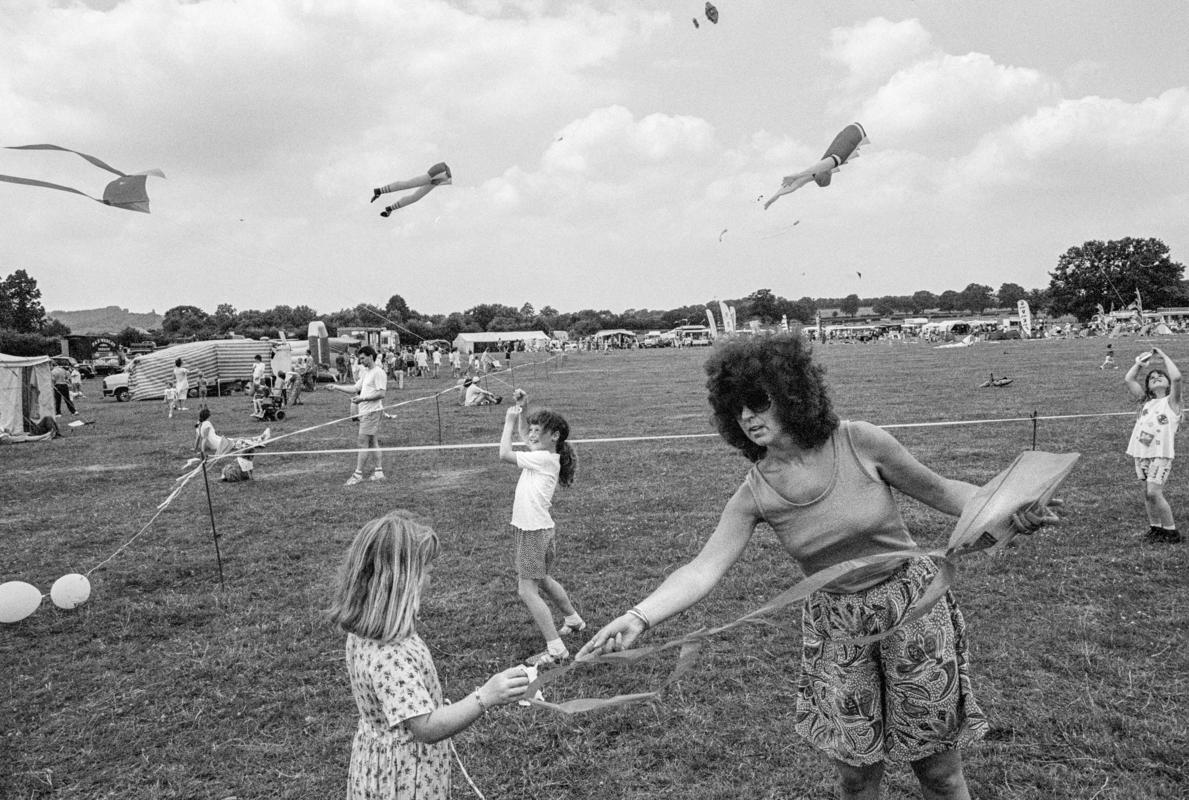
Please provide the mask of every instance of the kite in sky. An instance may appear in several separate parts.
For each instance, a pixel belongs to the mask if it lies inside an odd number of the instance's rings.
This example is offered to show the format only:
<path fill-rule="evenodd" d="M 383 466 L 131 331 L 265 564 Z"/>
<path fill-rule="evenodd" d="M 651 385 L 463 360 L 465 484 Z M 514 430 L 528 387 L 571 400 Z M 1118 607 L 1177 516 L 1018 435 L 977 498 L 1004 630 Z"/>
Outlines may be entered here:
<path fill-rule="evenodd" d="M 163 172 L 157 168 L 135 173 L 127 174 L 110 166 L 96 157 L 70 149 L 50 144 L 35 144 L 37 145 L 14 146 L 5 149 L 24 150 L 53 150 L 74 153 L 96 166 L 120 177 L 108 184 L 101 200 L 74 188 L 38 180 L 5 175 L 0 175 L 0 181 L 60 190 L 81 195 L 110 206 L 149 213 L 149 200 L 145 187 L 147 176 L 151 175 L 165 178 Z"/>
<path fill-rule="evenodd" d="M 713 24 L 717 24 L 719 17 L 718 9 L 708 1 L 705 6 L 705 14 L 708 20 Z"/>
<path fill-rule="evenodd" d="M 452 175 L 448 166 L 443 162 L 439 162 L 431 167 L 426 173 L 409 180 L 394 182 L 373 190 L 372 203 L 383 194 L 411 189 L 418 189 L 413 194 L 403 197 L 396 202 L 386 207 L 381 213 L 381 217 L 388 217 L 393 211 L 418 201 L 431 191 L 437 186 L 452 184 Z"/>
<path fill-rule="evenodd" d="M 793 192 L 812 181 L 823 187 L 829 186 L 831 179 L 831 175 L 850 159 L 856 157 L 858 148 L 869 142 L 864 129 L 860 123 L 852 123 L 842 130 L 834 139 L 826 151 L 821 160 L 804 171 L 785 177 L 780 188 L 764 203 L 765 210 L 780 196 Z"/>

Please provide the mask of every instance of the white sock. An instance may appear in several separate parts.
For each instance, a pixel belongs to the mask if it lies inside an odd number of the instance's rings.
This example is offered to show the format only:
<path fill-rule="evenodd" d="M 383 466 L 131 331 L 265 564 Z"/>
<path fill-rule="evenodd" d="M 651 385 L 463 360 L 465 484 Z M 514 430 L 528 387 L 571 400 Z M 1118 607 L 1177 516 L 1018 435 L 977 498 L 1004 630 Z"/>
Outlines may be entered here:
<path fill-rule="evenodd" d="M 576 611 L 573 615 L 569 615 L 564 618 L 564 623 L 572 627 L 580 627 L 583 623 L 583 619 Z"/>
<path fill-rule="evenodd" d="M 552 655 L 561 655 L 569 653 L 560 637 L 552 640 L 547 641 L 547 650 Z"/>

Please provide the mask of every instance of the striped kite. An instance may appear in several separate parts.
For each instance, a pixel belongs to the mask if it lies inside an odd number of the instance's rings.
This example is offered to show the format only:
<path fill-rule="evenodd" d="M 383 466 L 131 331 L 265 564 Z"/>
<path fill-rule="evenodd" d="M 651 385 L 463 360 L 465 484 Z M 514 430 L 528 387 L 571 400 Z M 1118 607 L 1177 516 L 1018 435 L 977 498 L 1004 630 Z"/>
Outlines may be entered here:
<path fill-rule="evenodd" d="M 416 202 L 422 198 L 436 187 L 442 185 L 448 185 L 452 183 L 452 175 L 448 166 L 442 161 L 430 167 L 426 174 L 418 176 L 410 180 L 398 181 L 373 189 L 373 195 L 370 202 L 375 202 L 382 194 L 416 188 L 417 191 L 386 207 L 381 213 L 381 217 L 388 217 L 393 211 Z"/>

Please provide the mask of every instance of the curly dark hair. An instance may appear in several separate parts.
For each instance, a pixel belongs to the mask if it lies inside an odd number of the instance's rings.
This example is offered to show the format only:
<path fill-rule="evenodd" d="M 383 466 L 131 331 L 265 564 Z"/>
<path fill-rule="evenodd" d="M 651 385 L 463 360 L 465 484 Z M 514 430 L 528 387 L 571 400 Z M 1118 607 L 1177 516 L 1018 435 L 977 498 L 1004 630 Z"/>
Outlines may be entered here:
<path fill-rule="evenodd" d="M 812 360 L 810 345 L 798 334 L 732 340 L 718 346 L 706 363 L 708 398 L 717 428 L 723 439 L 753 462 L 763 457 L 767 449 L 752 442 L 739 426 L 739 414 L 745 405 L 758 411 L 755 406 L 770 400 L 782 427 L 804 448 L 814 448 L 825 443 L 840 423 L 831 403 L 824 379 L 825 369 Z"/>
<path fill-rule="evenodd" d="M 570 432 L 569 424 L 560 414 L 549 409 L 539 409 L 531 413 L 528 418 L 529 425 L 540 425 L 543 432 L 550 433 L 558 432 L 558 440 L 556 444 L 556 451 L 560 457 L 560 468 L 559 483 L 565 487 L 572 485 L 577 470 L 577 458 L 572 446 L 567 442 Z"/>

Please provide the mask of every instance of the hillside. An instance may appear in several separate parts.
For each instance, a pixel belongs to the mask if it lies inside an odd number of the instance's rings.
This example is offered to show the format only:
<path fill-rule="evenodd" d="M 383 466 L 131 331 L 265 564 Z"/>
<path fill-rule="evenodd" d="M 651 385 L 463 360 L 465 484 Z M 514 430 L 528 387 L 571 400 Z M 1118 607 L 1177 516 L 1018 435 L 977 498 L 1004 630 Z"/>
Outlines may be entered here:
<path fill-rule="evenodd" d="M 116 306 L 109 306 L 104 308 L 86 310 L 68 311 L 55 310 L 47 312 L 47 317 L 59 320 L 75 334 L 116 334 L 128 327 L 140 328 L 148 330 L 160 329 L 163 317 L 154 311 L 146 313 L 135 313 Z"/>

